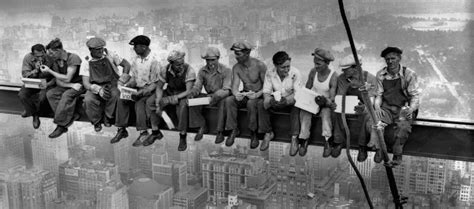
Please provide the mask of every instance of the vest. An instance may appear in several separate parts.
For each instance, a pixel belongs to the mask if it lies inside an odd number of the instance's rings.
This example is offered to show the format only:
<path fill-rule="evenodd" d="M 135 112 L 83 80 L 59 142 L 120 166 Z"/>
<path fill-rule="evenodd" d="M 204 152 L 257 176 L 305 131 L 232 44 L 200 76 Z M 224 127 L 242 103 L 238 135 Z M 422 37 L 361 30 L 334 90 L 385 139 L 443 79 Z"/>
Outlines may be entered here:
<path fill-rule="evenodd" d="M 169 65 L 166 66 L 166 79 L 167 87 L 166 91 L 169 95 L 173 95 L 186 91 L 186 76 L 189 70 L 189 65 L 185 63 L 184 66 L 184 72 L 177 74 L 173 75 L 171 72 L 171 66 Z"/>
<path fill-rule="evenodd" d="M 89 61 L 90 81 L 93 84 L 100 84 L 98 85 L 109 83 L 117 80 L 119 76 L 118 76 L 113 67 L 111 62 L 105 57 L 99 60 Z"/>

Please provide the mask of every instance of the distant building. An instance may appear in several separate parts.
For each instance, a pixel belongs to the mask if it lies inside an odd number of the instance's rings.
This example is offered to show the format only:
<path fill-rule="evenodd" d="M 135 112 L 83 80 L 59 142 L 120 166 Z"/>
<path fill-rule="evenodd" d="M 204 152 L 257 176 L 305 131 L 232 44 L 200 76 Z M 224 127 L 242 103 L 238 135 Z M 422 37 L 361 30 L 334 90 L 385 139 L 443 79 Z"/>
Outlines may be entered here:
<path fill-rule="evenodd" d="M 0 183 L 0 190 L 7 188 L 2 192 L 7 194 L 8 199 L 7 204 L 5 204 L 4 199 L 0 197 L 0 206 L 3 205 L 7 205 L 9 209 L 47 209 L 52 207 L 53 200 L 57 198 L 57 188 L 55 175 L 48 171 L 33 169 L 27 169 L 24 167 L 17 167 L 13 169 L 10 169 L 6 175 L 4 187 L 2 189 Z"/>
<path fill-rule="evenodd" d="M 119 179 L 117 166 L 111 163 L 106 163 L 101 159 L 86 161 L 72 159 L 59 166 L 59 187 L 62 194 L 74 196 L 77 199 L 96 199 L 97 195 L 97 190 L 112 181 Z"/>
<path fill-rule="evenodd" d="M 236 154 L 229 154 L 214 152 L 210 154 L 202 157 L 202 176 L 203 186 L 208 189 L 209 200 L 212 202 L 217 202 L 226 201 L 228 195 L 232 192 L 236 192 L 243 188 L 249 187 L 249 178 L 263 173 L 268 171 L 268 169 L 265 161 L 262 157 L 256 156 Z"/>
<path fill-rule="evenodd" d="M 58 169 L 61 164 L 67 161 L 69 157 L 67 137 L 65 134 L 57 138 L 52 139 L 47 136 L 47 131 L 54 130 L 53 123 L 43 123 L 39 131 L 36 132 L 31 142 L 32 147 L 33 159 L 33 165 L 53 173 L 57 176 L 59 172 Z"/>
<path fill-rule="evenodd" d="M 160 184 L 153 180 L 147 177 L 139 177 L 131 184 L 128 191 L 129 201 L 129 209 L 168 209 L 172 206 L 173 198 L 173 191 L 172 187 Z"/>
<path fill-rule="evenodd" d="M 173 206 L 176 206 L 182 209 L 203 209 L 205 208 L 208 197 L 207 193 L 207 189 L 200 187 L 196 186 L 194 187 L 187 187 L 185 188 L 181 191 L 174 194 L 173 201 Z"/>
<path fill-rule="evenodd" d="M 98 189 L 97 194 L 97 209 L 129 209 L 129 203 L 128 198 L 127 187 L 124 185 L 119 181 L 112 181 L 103 186 Z"/>
<path fill-rule="evenodd" d="M 260 175 L 249 177 L 248 182 L 248 188 L 243 188 L 236 192 L 237 196 L 241 200 L 245 203 L 248 203 L 256 206 L 256 209 L 263 209 L 270 208 L 269 206 L 271 203 L 271 195 L 276 192 L 276 182 L 267 174 L 260 174 Z"/>
<path fill-rule="evenodd" d="M 5 171 L 13 167 L 25 165 L 25 160 L 24 143 L 23 139 L 20 135 L 16 135 L 4 134 L 0 133 L 0 171 Z"/>
<path fill-rule="evenodd" d="M 156 146 L 153 154 L 152 155 L 152 176 L 155 181 L 161 184 L 173 187 L 174 192 L 178 192 L 183 190 L 187 185 L 187 167 L 186 162 L 168 160 L 168 152 L 164 150 L 164 146 Z"/>

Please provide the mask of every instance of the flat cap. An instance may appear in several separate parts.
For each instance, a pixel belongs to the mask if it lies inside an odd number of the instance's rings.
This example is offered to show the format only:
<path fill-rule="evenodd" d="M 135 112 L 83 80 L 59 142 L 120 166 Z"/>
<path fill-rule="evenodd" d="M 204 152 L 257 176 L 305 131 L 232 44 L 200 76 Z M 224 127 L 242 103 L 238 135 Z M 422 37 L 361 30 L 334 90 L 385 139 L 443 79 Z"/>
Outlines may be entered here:
<path fill-rule="evenodd" d="M 220 53 L 219 49 L 218 49 L 215 47 L 209 47 L 201 54 L 201 58 L 204 59 L 218 59 L 220 57 Z"/>
<path fill-rule="evenodd" d="M 175 61 L 179 59 L 184 58 L 185 54 L 185 52 L 177 50 L 172 50 L 169 55 L 168 54 L 167 60 L 171 62 L 171 61 Z"/>
<path fill-rule="evenodd" d="M 389 53 L 394 52 L 401 55 L 403 52 L 400 48 L 396 47 L 390 47 L 390 46 L 386 48 L 382 51 L 380 56 L 383 57 L 384 57 Z"/>
<path fill-rule="evenodd" d="M 231 47 L 230 50 L 236 51 L 247 50 L 251 50 L 253 48 L 251 44 L 246 41 L 237 41 L 239 42 L 235 42 Z"/>
<path fill-rule="evenodd" d="M 90 38 L 86 43 L 86 46 L 89 48 L 101 48 L 105 46 L 106 44 L 105 40 L 101 39 L 103 38 L 95 37 Z"/>
<path fill-rule="evenodd" d="M 340 61 L 340 62 L 339 66 L 343 69 L 349 68 L 350 67 L 354 65 L 356 65 L 356 63 L 353 55 L 349 55 L 345 57 Z M 360 55 L 358 56 L 359 62 L 361 65 L 362 63 L 362 57 Z"/>
<path fill-rule="evenodd" d="M 131 45 L 144 45 L 149 46 L 151 41 L 149 37 L 143 35 L 139 35 L 135 37 L 128 43 Z"/>
<path fill-rule="evenodd" d="M 329 50 L 322 49 L 320 48 L 316 48 L 312 54 L 314 56 L 322 60 L 329 61 L 334 61 L 334 57 Z"/>

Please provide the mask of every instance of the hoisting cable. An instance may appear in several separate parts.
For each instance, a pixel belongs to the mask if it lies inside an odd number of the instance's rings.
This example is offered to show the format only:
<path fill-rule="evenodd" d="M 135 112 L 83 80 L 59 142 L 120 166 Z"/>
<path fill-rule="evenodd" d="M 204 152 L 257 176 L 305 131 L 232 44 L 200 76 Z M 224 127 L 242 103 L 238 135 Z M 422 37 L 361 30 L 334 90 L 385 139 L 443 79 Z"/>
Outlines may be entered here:
<path fill-rule="evenodd" d="M 361 66 L 358 58 L 356 49 L 350 28 L 344 9 L 343 0 L 338 0 L 339 8 L 343 22 L 345 28 L 347 33 L 351 48 L 352 53 L 354 57 L 359 75 L 359 89 L 363 101 L 372 121 L 378 121 L 370 99 L 368 95 L 368 89 L 363 78 L 363 74 Z M 377 128 L 377 136 L 380 147 L 382 153 L 390 188 L 393 197 L 393 201 L 396 209 L 403 209 L 403 204 L 406 200 L 406 197 L 401 198 L 399 194 L 393 172 L 391 163 L 389 163 L 389 159 L 384 139 L 383 131 L 379 128 Z M 341 115 L 346 135 L 346 154 L 350 163 L 352 167 L 355 171 L 359 179 L 365 194 L 368 204 L 370 208 L 374 208 L 369 195 L 364 181 L 353 161 L 349 151 L 350 147 L 350 132 L 347 123 L 345 113 L 345 107 L 346 95 L 349 85 L 343 90 L 342 101 L 342 111 Z"/>

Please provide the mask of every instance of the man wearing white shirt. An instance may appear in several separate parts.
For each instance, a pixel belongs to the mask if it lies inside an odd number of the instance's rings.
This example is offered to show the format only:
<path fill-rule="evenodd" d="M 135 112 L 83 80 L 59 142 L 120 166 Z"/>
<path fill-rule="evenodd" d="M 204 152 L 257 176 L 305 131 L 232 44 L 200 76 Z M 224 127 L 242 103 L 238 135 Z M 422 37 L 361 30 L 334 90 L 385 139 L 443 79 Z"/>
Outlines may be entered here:
<path fill-rule="evenodd" d="M 261 112 L 263 113 L 259 119 L 263 121 L 260 123 L 263 127 L 267 132 L 272 131 L 269 110 L 274 110 L 290 112 L 290 127 L 291 142 L 290 155 L 293 156 L 298 152 L 298 135 L 300 130 L 299 113 L 299 109 L 294 106 L 295 102 L 295 90 L 301 86 L 301 76 L 298 70 L 291 67 L 291 59 L 285 51 L 279 51 L 272 58 L 275 68 L 266 72 L 263 88 L 263 93 L 264 97 L 263 106 L 264 110 Z M 264 140 L 260 148 L 261 150 L 265 150 L 268 148 L 270 140 Z"/>
<path fill-rule="evenodd" d="M 95 131 L 99 132 L 102 129 L 101 122 L 107 127 L 111 126 L 110 121 L 115 117 L 114 115 L 117 101 L 120 93 L 117 87 L 117 83 L 121 83 L 122 85 L 130 79 L 129 73 L 130 69 L 130 65 L 128 61 L 119 56 L 115 53 L 109 53 L 105 47 L 106 43 L 102 38 L 95 37 L 88 40 L 86 44 L 90 51 L 91 59 L 87 57 L 88 63 L 84 64 L 80 70 L 80 74 L 82 77 L 84 87 L 88 90 L 85 95 L 84 102 L 87 116 L 94 126 Z M 118 66 L 123 66 L 123 75 L 119 77 Z"/>

